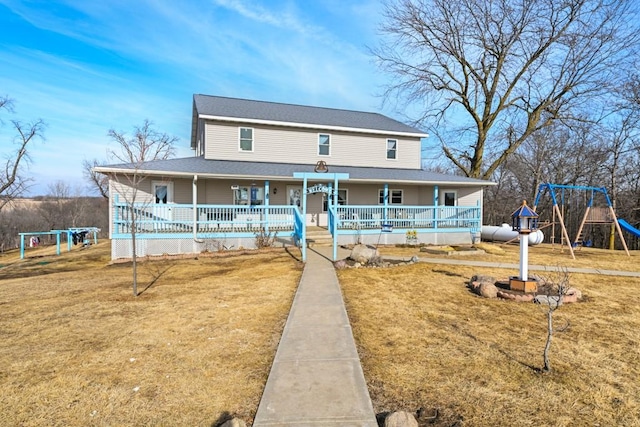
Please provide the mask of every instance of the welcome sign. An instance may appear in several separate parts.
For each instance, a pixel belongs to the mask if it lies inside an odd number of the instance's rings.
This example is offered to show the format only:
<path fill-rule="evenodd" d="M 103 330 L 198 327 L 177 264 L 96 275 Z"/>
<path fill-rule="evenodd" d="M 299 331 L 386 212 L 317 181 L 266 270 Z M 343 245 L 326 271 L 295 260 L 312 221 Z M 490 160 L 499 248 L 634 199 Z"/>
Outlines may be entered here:
<path fill-rule="evenodd" d="M 316 184 L 310 187 L 307 187 L 306 192 L 307 194 L 324 193 L 329 194 L 333 194 L 334 190 L 326 185 L 320 184 Z"/>

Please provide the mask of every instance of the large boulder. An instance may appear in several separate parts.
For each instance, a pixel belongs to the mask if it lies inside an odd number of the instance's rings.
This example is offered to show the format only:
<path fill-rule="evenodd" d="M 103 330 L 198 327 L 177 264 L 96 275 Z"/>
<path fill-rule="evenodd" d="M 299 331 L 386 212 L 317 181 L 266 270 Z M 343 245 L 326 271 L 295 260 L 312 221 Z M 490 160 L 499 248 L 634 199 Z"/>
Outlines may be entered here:
<path fill-rule="evenodd" d="M 227 421 L 219 427 L 246 427 L 246 423 L 242 420 L 237 418 L 233 418 L 233 419 Z"/>
<path fill-rule="evenodd" d="M 414 416 L 410 413 L 403 411 L 399 411 L 391 414 L 386 417 L 384 423 L 384 427 L 419 427 L 418 423 Z"/>
<path fill-rule="evenodd" d="M 481 275 L 475 275 L 471 278 L 470 282 L 484 283 L 488 283 L 495 284 L 496 280 L 495 278 L 491 276 Z"/>
<path fill-rule="evenodd" d="M 467 286 L 475 293 L 483 296 L 481 287 L 485 284 L 485 294 L 489 295 L 493 295 L 493 288 L 495 288 L 496 295 L 485 297 L 491 298 L 495 298 L 497 294 L 497 288 L 495 287 L 496 279 L 491 276 L 478 275 L 474 275 L 470 280 Z M 490 284 L 492 286 L 486 286 Z"/>
<path fill-rule="evenodd" d="M 361 244 L 354 246 L 349 257 L 349 258 L 363 265 L 374 263 L 378 261 L 380 257 L 379 252 L 376 248 Z"/>
<path fill-rule="evenodd" d="M 498 288 L 492 283 L 482 282 L 479 287 L 479 295 L 485 298 L 497 298 L 498 290 Z"/>

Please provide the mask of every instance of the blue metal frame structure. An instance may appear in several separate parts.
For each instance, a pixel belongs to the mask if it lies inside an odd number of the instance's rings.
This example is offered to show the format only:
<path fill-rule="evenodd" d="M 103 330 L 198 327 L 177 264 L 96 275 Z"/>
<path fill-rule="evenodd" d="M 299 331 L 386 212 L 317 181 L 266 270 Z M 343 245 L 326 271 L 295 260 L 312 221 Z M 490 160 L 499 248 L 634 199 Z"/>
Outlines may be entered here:
<path fill-rule="evenodd" d="M 589 211 L 593 205 L 594 196 L 597 192 L 604 196 L 616 229 L 620 238 L 626 253 L 630 256 L 627 246 L 610 198 L 605 187 L 600 187 L 543 183 L 539 185 L 534 204 L 533 210 L 536 211 L 539 202 L 544 193 L 548 191 L 552 199 L 554 211 L 559 219 L 563 234 L 568 244 L 571 255 L 575 260 L 575 255 L 573 250 L 573 246 L 578 240 L 588 217 Z M 574 191 L 585 191 L 590 193 L 585 213 L 575 238 L 573 241 L 569 238 L 563 218 L 556 195 L 557 190 L 561 190 L 561 205 L 564 205 L 564 200 L 565 190 Z"/>

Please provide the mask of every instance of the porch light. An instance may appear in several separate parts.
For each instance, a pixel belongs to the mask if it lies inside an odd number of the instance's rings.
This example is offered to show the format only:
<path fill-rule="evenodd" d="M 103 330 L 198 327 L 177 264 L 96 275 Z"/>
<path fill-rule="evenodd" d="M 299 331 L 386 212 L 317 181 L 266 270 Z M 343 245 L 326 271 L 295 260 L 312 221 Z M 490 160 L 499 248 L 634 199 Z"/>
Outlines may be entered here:
<path fill-rule="evenodd" d="M 511 277 L 509 283 L 512 290 L 527 292 L 537 292 L 537 280 L 528 278 L 528 235 L 533 232 L 538 228 L 538 214 L 527 206 L 526 200 L 523 200 L 522 205 L 512 213 L 512 230 L 519 232 L 520 244 L 520 277 Z"/>

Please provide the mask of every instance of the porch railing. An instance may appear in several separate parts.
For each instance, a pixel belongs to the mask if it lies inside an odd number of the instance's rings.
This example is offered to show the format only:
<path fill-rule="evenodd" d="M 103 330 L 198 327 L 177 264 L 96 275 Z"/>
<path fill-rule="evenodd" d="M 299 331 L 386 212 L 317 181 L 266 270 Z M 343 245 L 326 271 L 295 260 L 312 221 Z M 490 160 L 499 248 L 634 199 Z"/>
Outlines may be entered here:
<path fill-rule="evenodd" d="M 137 233 L 194 233 L 194 219 L 197 233 L 244 233 L 264 230 L 268 232 L 290 232 L 301 238 L 304 221 L 296 206 L 269 206 L 197 205 L 194 218 L 194 207 L 190 204 L 169 204 L 165 205 L 147 204 L 133 204 L 114 202 L 113 234 L 125 235 L 131 233 L 133 214 L 135 214 L 135 229 Z M 391 225 L 396 229 L 453 229 L 458 228 L 476 230 L 481 229 L 481 207 L 437 206 L 417 206 L 387 207 L 377 206 L 338 206 L 331 209 L 328 216 L 329 230 L 333 230 L 333 222 L 337 222 L 337 230 L 380 230 L 383 224 Z"/>
<path fill-rule="evenodd" d="M 409 228 L 413 229 L 428 228 L 434 229 L 455 228 L 462 228 L 479 229 L 481 225 L 481 214 L 480 207 L 446 206 L 410 206 L 394 207 L 372 206 L 337 206 L 336 211 L 339 230 L 354 229 L 380 229 L 384 223 L 397 228 L 405 229 Z"/>
<path fill-rule="evenodd" d="M 254 206 L 250 207 L 231 205 L 197 205 L 195 215 L 196 233 L 256 232 L 263 229 L 269 232 L 290 231 L 294 229 L 294 206 Z M 194 205 L 178 204 L 157 205 L 153 204 L 144 204 L 114 203 L 114 234 L 131 234 L 133 216 L 135 213 L 135 228 L 137 233 L 182 233 L 193 232 L 194 222 Z"/>

